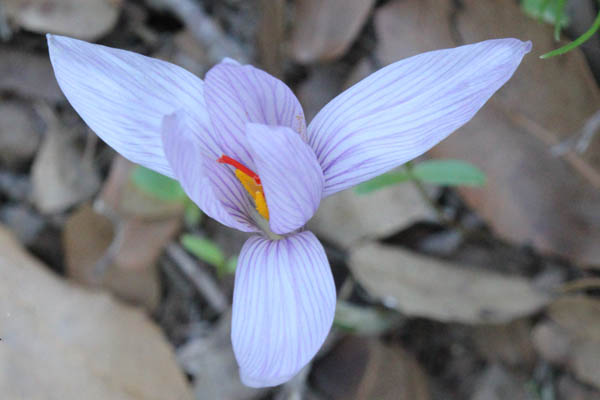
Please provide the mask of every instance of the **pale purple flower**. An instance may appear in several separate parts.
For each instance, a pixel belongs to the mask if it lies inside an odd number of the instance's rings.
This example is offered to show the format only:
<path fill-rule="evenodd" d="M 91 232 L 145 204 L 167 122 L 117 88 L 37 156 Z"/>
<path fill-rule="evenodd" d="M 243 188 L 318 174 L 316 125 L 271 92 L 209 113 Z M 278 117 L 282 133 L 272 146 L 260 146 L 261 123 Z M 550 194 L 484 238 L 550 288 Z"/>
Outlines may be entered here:
<path fill-rule="evenodd" d="M 81 118 L 110 146 L 130 160 L 179 180 L 188 195 L 206 214 L 229 227 L 253 233 L 242 248 L 235 277 L 231 339 L 243 382 L 250 386 L 273 386 L 287 381 L 312 359 L 330 330 L 334 316 L 336 293 L 333 278 L 323 247 L 312 233 L 302 228 L 316 211 L 321 199 L 376 176 L 417 157 L 467 122 L 512 75 L 525 54 L 530 51 L 531 43 L 513 39 L 499 39 L 425 53 L 392 64 L 376 72 L 333 99 L 317 115 L 307 128 L 300 102 L 283 82 L 256 68 L 227 59 L 209 70 L 204 81 L 175 65 L 130 52 L 48 34 L 51 61 L 60 87 Z"/>

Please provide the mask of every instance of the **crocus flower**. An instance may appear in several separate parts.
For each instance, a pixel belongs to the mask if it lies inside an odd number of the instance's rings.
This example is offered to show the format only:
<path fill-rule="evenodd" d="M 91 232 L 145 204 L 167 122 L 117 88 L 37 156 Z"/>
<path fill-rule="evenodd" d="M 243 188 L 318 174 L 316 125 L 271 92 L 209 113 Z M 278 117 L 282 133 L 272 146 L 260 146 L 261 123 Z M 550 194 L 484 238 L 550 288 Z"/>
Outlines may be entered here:
<path fill-rule="evenodd" d="M 81 118 L 110 146 L 130 160 L 178 180 L 188 195 L 206 214 L 228 227 L 253 233 L 241 250 L 235 277 L 231 339 L 243 383 L 257 387 L 278 385 L 290 379 L 315 356 L 331 328 L 336 302 L 334 282 L 325 252 L 315 235 L 303 228 L 318 208 L 321 199 L 376 176 L 417 157 L 471 119 L 497 89 L 510 78 L 532 44 L 515 39 L 499 39 L 420 54 L 384 67 L 329 101 L 307 127 L 300 102 L 283 82 L 256 68 L 227 59 L 210 69 L 204 81 L 174 64 L 125 51 L 58 36 L 47 35 L 51 61 L 60 87 Z"/>

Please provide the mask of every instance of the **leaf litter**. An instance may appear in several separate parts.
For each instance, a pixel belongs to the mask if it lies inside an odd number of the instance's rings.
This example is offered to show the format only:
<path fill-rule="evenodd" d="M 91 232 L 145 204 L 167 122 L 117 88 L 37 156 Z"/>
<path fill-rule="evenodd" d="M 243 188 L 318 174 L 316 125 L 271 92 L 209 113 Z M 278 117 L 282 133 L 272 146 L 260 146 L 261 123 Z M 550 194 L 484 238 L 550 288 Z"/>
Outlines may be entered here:
<path fill-rule="evenodd" d="M 154 176 L 148 176 L 117 156 L 101 143 L 88 142 L 89 131 L 68 107 L 53 77 L 41 33 L 52 31 L 157 56 L 180 64 L 200 75 L 225 56 L 260 64 L 293 86 L 309 116 L 343 89 L 378 67 L 415 53 L 504 35 L 533 40 L 537 55 L 560 46 L 553 41 L 553 27 L 526 16 L 515 2 L 433 1 L 338 2 L 257 2 L 255 8 L 238 1 L 155 0 L 144 2 L 51 0 L 47 9 L 26 0 L 9 0 L 4 11 L 13 37 L 0 46 L 0 139 L 8 139 L 0 153 L 0 218 L 31 251 L 48 264 L 15 269 L 32 261 L 10 240 L 2 240 L 0 255 L 10 254 L 0 274 L 27 274 L 27 288 L 38 288 L 28 301 L 39 301 L 28 321 L 21 300 L 8 285 L 0 337 L 9 352 L 0 352 L 0 362 L 11 362 L 13 374 L 0 382 L 1 394 L 23 389 L 24 369 L 37 374 L 35 354 L 14 339 L 26 326 L 48 326 L 44 332 L 29 329 L 32 344 L 59 331 L 61 342 L 46 345 L 47 366 L 53 373 L 42 386 L 48 394 L 86 383 L 105 398 L 116 388 L 94 378 L 87 370 L 105 367 L 92 361 L 52 369 L 67 348 L 86 361 L 76 332 L 90 332 L 86 345 L 124 367 L 113 370 L 114 383 L 135 391 L 139 382 L 152 391 L 153 374 L 171 377 L 162 389 L 181 398 L 287 398 L 293 394 L 313 399 L 335 398 L 446 399 L 542 398 L 551 392 L 559 398 L 599 398 L 596 289 L 575 289 L 575 295 L 561 296 L 561 285 L 566 281 L 595 278 L 600 256 L 596 246 L 600 224 L 595 211 L 599 203 L 598 142 L 592 138 L 583 154 L 568 149 L 560 158 L 551 154 L 550 148 L 574 138 L 598 108 L 600 97 L 594 76 L 600 75 L 588 46 L 546 62 L 530 56 L 514 78 L 471 122 L 431 152 L 432 158 L 464 160 L 480 168 L 487 178 L 480 188 L 440 188 L 453 182 L 435 172 L 420 187 L 406 181 L 360 197 L 350 190 L 327 199 L 309 226 L 325 241 L 340 294 L 336 328 L 316 361 L 288 386 L 257 392 L 240 385 L 227 333 L 233 276 L 216 272 L 234 258 L 246 236 L 230 233 L 205 217 L 182 223 L 188 207 L 180 192 Z M 565 9 L 573 39 L 591 23 L 580 2 Z M 200 252 L 186 252 L 180 245 L 180 232 L 203 240 Z M 57 326 L 61 311 L 77 319 L 66 331 Z M 121 301 L 142 306 L 154 321 L 130 311 Z M 146 345 L 158 350 L 161 360 L 142 359 Z M 470 170 L 463 176 L 481 183 L 481 176 Z M 48 268 L 62 277 L 41 277 Z M 181 378 L 187 372 L 194 395 Z M 64 286 L 63 277 L 78 285 Z M 112 292 L 115 301 L 98 292 Z M 42 303 L 54 303 L 54 313 Z M 124 342 L 130 351 L 118 351 Z"/>

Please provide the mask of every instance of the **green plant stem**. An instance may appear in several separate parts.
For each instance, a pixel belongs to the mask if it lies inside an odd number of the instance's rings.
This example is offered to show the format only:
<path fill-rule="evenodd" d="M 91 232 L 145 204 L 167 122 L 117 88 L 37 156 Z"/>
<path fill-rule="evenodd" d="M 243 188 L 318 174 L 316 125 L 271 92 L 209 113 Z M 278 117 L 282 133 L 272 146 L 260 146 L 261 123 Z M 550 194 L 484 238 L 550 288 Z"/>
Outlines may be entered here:
<path fill-rule="evenodd" d="M 560 34 L 562 26 L 561 24 L 563 17 L 566 0 L 558 0 L 556 4 L 555 14 L 554 37 L 556 41 L 560 41 Z"/>
<path fill-rule="evenodd" d="M 595 32 L 600 28 L 600 12 L 599 12 L 592 26 L 582 35 L 572 42 L 564 46 L 544 54 L 539 57 L 545 59 L 559 55 L 564 54 L 579 46 L 585 42 L 592 37 Z"/>

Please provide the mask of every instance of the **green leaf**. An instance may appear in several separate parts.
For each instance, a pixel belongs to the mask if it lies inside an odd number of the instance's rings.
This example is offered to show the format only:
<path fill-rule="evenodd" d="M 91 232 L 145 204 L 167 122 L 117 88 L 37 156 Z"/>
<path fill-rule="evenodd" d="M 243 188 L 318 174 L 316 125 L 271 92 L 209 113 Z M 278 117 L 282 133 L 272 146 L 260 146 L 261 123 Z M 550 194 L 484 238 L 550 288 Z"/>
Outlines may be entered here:
<path fill-rule="evenodd" d="M 372 335 L 378 335 L 390 329 L 400 321 L 401 315 L 396 312 L 379 308 L 354 305 L 348 302 L 339 300 L 337 303 L 334 321 L 334 326 L 338 328 L 355 334 Z"/>
<path fill-rule="evenodd" d="M 224 274 L 233 274 L 235 271 L 237 266 L 238 260 L 238 256 L 231 256 L 227 261 L 224 266 L 223 271 Z"/>
<path fill-rule="evenodd" d="M 221 249 L 211 240 L 196 235 L 188 234 L 183 234 L 180 240 L 183 247 L 199 259 L 211 265 L 219 270 L 222 269 L 225 264 L 225 256 Z"/>
<path fill-rule="evenodd" d="M 388 186 L 409 181 L 411 178 L 406 172 L 400 171 L 398 172 L 393 172 L 385 173 L 370 180 L 360 184 L 355 187 L 355 192 L 358 194 L 366 194 L 382 188 Z"/>
<path fill-rule="evenodd" d="M 131 174 L 131 180 L 135 186 L 144 192 L 161 200 L 168 201 L 182 201 L 186 197 L 184 192 L 178 182 L 172 179 L 147 168 L 137 165 Z"/>
<path fill-rule="evenodd" d="M 410 174 L 416 179 L 425 183 L 429 183 L 448 186 L 481 186 L 485 184 L 485 174 L 477 167 L 467 162 L 459 160 L 428 160 L 417 164 L 411 169 Z"/>
<path fill-rule="evenodd" d="M 185 201 L 184 216 L 184 221 L 188 227 L 195 227 L 201 222 L 203 214 L 199 207 L 192 201 L 187 197 Z"/>
<path fill-rule="evenodd" d="M 523 0 L 521 3 L 521 9 L 529 17 L 551 24 L 555 26 L 555 36 L 557 31 L 568 26 L 569 22 L 568 16 L 564 12 L 565 4 L 565 0 Z"/>
<path fill-rule="evenodd" d="M 600 28 L 600 12 L 599 12 L 592 26 L 584 33 L 575 40 L 571 42 L 566 45 L 554 50 L 544 54 L 539 57 L 542 59 L 544 59 L 564 54 L 578 47 L 593 36 Z"/>

